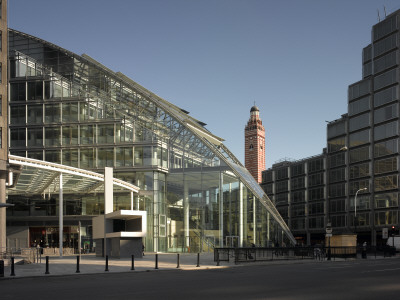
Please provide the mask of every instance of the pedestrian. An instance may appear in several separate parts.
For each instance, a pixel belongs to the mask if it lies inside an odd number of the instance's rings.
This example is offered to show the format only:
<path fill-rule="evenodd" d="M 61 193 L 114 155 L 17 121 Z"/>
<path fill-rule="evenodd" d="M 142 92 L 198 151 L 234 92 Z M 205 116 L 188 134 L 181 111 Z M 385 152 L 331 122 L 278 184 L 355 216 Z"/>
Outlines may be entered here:
<path fill-rule="evenodd" d="M 144 244 L 142 242 L 142 255 L 145 256 L 144 252 L 145 248 Z"/>
<path fill-rule="evenodd" d="M 364 242 L 363 245 L 362 254 L 362 258 L 365 259 L 367 258 L 366 252 L 367 250 L 367 242 Z"/>

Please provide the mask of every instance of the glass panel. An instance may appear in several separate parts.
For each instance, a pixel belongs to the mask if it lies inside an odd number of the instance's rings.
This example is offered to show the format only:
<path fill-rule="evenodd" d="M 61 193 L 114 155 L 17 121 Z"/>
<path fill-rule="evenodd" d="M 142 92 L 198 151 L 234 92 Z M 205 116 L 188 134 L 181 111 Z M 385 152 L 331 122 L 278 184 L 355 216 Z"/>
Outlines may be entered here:
<path fill-rule="evenodd" d="M 394 140 L 390 140 L 379 143 L 376 143 L 374 146 L 374 157 L 378 157 L 388 155 L 390 155 L 398 152 L 398 140 L 396 139 L 392 139 Z"/>
<path fill-rule="evenodd" d="M 96 155 L 95 150 L 92 148 L 81 148 L 80 151 L 80 168 L 93 168 L 95 167 Z"/>
<path fill-rule="evenodd" d="M 349 139 L 350 147 L 353 147 L 368 143 L 370 142 L 370 129 L 369 129 L 358 132 L 354 133 L 353 133 L 349 135 Z"/>
<path fill-rule="evenodd" d="M 78 125 L 72 125 L 70 126 L 63 126 L 62 129 L 62 142 L 64 146 L 67 145 L 77 145 L 78 143 Z"/>
<path fill-rule="evenodd" d="M 62 164 L 74 167 L 78 167 L 78 150 L 76 149 L 63 149 L 62 152 Z"/>
<path fill-rule="evenodd" d="M 80 139 L 81 144 L 92 144 L 94 143 L 95 133 L 95 125 L 81 125 L 80 128 Z"/>
<path fill-rule="evenodd" d="M 48 123 L 57 123 L 61 121 L 61 105 L 59 104 L 50 104 L 46 103 L 45 106 L 45 122 Z"/>
<path fill-rule="evenodd" d="M 28 123 L 31 124 L 42 124 L 43 122 L 43 106 L 41 105 L 29 105 L 27 106 L 28 110 Z"/>
<path fill-rule="evenodd" d="M 116 166 L 119 167 L 133 166 L 133 147 L 120 147 L 116 148 Z"/>
<path fill-rule="evenodd" d="M 375 110 L 374 113 L 374 124 L 375 124 L 392 119 L 398 117 L 398 105 L 397 103 Z"/>
<path fill-rule="evenodd" d="M 28 146 L 43 146 L 43 128 L 41 127 L 39 128 L 28 128 Z"/>
<path fill-rule="evenodd" d="M 375 197 L 375 208 L 381 208 L 398 207 L 399 203 L 398 200 L 398 194 L 397 192 L 393 192 L 391 193 L 375 194 L 374 199 Z"/>
<path fill-rule="evenodd" d="M 61 131 L 59 127 L 46 127 L 45 130 L 45 145 L 48 146 L 60 146 L 61 144 Z"/>
<path fill-rule="evenodd" d="M 393 189 L 397 189 L 398 187 L 398 175 L 388 175 L 390 176 L 379 177 L 375 177 L 375 181 L 374 183 L 376 193 L 378 191 L 380 191 Z"/>
<path fill-rule="evenodd" d="M 398 121 L 394 121 L 383 125 L 378 126 L 374 128 L 374 134 L 375 140 L 383 139 L 389 137 L 396 135 L 398 135 Z"/>
<path fill-rule="evenodd" d="M 362 128 L 367 127 L 370 125 L 370 117 L 369 113 L 368 113 L 355 117 L 351 118 L 349 123 L 349 127 L 350 131 L 354 131 Z"/>
<path fill-rule="evenodd" d="M 99 168 L 106 167 L 113 167 L 114 165 L 114 148 L 99 148 L 98 151 L 98 166 Z"/>

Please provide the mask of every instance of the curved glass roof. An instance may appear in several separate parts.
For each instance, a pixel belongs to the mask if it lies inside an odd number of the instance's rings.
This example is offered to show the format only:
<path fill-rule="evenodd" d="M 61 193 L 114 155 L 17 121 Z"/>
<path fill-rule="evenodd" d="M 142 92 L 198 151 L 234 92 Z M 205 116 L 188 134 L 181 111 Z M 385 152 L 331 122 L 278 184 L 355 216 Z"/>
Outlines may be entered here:
<path fill-rule="evenodd" d="M 57 78 L 62 86 L 69 89 L 72 96 L 82 98 L 96 106 L 101 98 L 102 112 L 102 118 L 120 118 L 124 124 L 135 126 L 139 125 L 144 139 L 148 138 L 159 143 L 172 146 L 174 150 L 191 159 L 195 165 L 204 167 L 229 166 L 231 170 L 240 180 L 259 200 L 280 226 L 290 240 L 295 244 L 295 240 L 288 227 L 271 201 L 244 166 L 240 162 L 225 146 L 222 138 L 214 135 L 204 127 L 204 123 L 192 117 L 185 111 L 153 93 L 119 72 L 114 72 L 85 54 L 80 56 L 62 48 L 35 37 L 10 29 L 9 31 L 58 50 L 68 59 L 73 61 L 73 70 L 64 73 L 63 78 L 58 74 L 34 61 L 26 62 L 26 65 L 35 65 L 36 70 L 40 70 L 41 75 Z M 87 85 L 88 77 L 98 79 L 98 84 Z M 31 60 L 20 53 L 16 53 L 16 59 L 25 60 Z M 82 91 L 82 85 L 87 89 Z M 169 167 L 174 170 L 174 165 Z"/>
<path fill-rule="evenodd" d="M 59 193 L 60 184 L 58 179 L 61 172 L 63 175 L 63 184 L 62 188 L 64 194 L 77 193 L 104 192 L 104 175 L 90 171 L 44 161 L 28 158 L 13 155 L 9 155 L 9 161 L 10 165 L 21 167 L 17 174 L 18 179 L 14 187 L 8 189 L 8 195 L 21 195 L 25 194 L 29 195 L 47 193 L 45 192 Z M 114 191 L 128 191 L 138 193 L 140 188 L 116 178 L 113 178 Z"/>

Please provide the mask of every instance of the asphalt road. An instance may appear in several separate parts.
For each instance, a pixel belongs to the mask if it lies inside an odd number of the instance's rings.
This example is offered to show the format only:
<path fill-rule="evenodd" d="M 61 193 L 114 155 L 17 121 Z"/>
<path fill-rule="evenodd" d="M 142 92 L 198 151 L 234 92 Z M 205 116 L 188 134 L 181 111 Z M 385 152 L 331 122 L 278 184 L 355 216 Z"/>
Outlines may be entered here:
<path fill-rule="evenodd" d="M 336 262 L 320 262 L 250 265 L 224 269 L 185 271 L 180 270 L 172 271 L 155 270 L 148 272 L 119 273 L 44 277 L 26 278 L 0 280 L 0 299 L 73 299 L 208 299 L 329 299 L 400 299 L 400 259 L 386 259 L 384 260 L 363 260 Z"/>

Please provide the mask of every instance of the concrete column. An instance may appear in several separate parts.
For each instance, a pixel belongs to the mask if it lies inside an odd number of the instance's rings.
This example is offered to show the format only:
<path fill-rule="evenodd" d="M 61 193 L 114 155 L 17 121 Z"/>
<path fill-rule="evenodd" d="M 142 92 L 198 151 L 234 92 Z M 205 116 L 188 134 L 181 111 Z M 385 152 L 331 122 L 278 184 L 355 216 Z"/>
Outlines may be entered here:
<path fill-rule="evenodd" d="M 104 214 L 107 214 L 113 212 L 113 168 L 109 167 L 105 167 L 104 180 L 104 202 L 105 200 L 104 209 Z"/>
<path fill-rule="evenodd" d="M 241 181 L 239 184 L 239 226 L 239 247 L 243 247 L 244 235 L 244 209 L 243 190 L 243 185 Z"/>
<path fill-rule="evenodd" d="M 59 180 L 59 254 L 61 258 L 63 255 L 63 175 L 64 174 L 60 173 Z"/>
<path fill-rule="evenodd" d="M 131 210 L 134 210 L 133 202 L 133 198 L 134 198 L 133 192 L 129 193 L 131 194 Z"/>
<path fill-rule="evenodd" d="M 153 225 L 156 230 L 157 234 L 154 234 L 153 241 L 153 250 L 156 252 L 160 251 L 159 250 L 159 246 L 158 248 L 159 242 L 159 234 L 160 230 L 159 217 L 160 213 L 159 204 L 160 206 L 158 195 L 159 187 L 158 174 L 156 171 L 153 175 L 153 183 L 154 181 L 153 190 L 153 216 L 154 214 L 153 220 L 154 224 Z"/>
<path fill-rule="evenodd" d="M 113 212 L 113 168 L 109 167 L 105 167 L 104 176 L 104 256 L 108 255 L 109 253 L 107 247 L 107 240 L 106 236 L 108 227 L 107 226 L 107 219 L 105 218 L 106 214 Z"/>
<path fill-rule="evenodd" d="M 0 251 L 5 251 L 6 245 L 7 247 L 6 240 L 6 207 L 0 207 Z M 6 202 L 6 172 L 2 171 L 0 171 L 0 203 L 5 204 Z"/>
<path fill-rule="evenodd" d="M 222 247 L 223 247 L 223 241 L 224 229 L 224 225 L 223 212 L 224 214 L 223 207 L 224 198 L 223 195 L 223 174 L 224 173 L 220 172 L 219 192 L 219 246 Z"/>
<path fill-rule="evenodd" d="M 190 246 L 189 227 L 189 189 L 187 181 L 184 181 L 184 186 L 183 205 L 183 211 L 184 217 L 183 224 L 184 230 L 185 246 L 189 247 Z"/>

